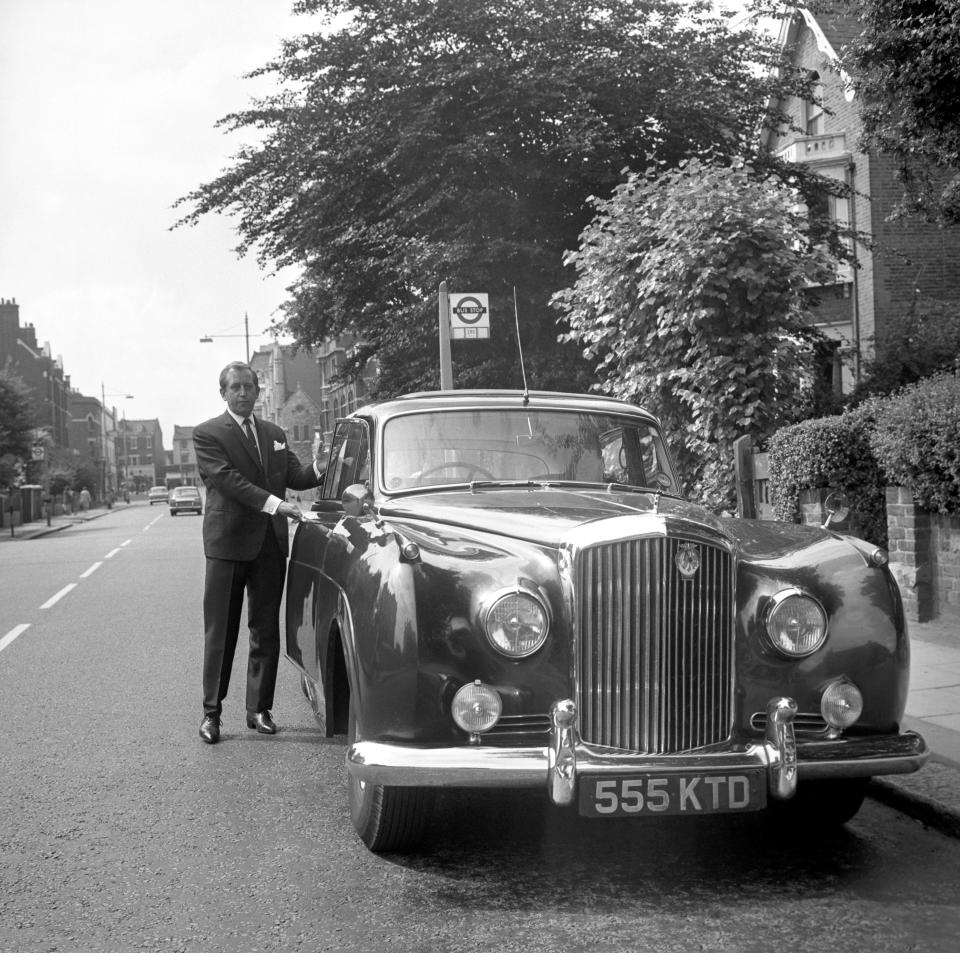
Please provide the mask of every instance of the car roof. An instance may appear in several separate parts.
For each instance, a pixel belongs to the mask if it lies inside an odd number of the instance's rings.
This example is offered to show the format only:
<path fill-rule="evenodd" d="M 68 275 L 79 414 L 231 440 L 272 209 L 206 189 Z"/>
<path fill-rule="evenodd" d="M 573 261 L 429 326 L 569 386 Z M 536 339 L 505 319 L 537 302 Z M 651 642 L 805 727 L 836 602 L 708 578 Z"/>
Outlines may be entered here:
<path fill-rule="evenodd" d="M 400 414 L 428 410 L 446 410 L 488 408 L 528 410 L 578 410 L 583 412 L 629 414 L 656 423 L 656 418 L 645 410 L 622 400 L 602 395 L 591 395 L 546 391 L 498 390 L 456 390 L 413 393 L 362 406 L 348 416 L 381 420 Z"/>

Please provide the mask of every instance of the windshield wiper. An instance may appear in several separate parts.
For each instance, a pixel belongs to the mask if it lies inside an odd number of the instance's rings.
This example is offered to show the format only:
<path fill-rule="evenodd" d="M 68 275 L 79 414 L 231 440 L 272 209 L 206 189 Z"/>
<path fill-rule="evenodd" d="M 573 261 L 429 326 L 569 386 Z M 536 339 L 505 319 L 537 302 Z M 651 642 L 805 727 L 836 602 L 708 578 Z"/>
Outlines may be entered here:
<path fill-rule="evenodd" d="M 517 488 L 541 488 L 547 485 L 550 481 L 520 480 L 486 480 L 484 481 L 472 481 L 469 485 L 471 493 L 477 489 L 502 487 Z"/>

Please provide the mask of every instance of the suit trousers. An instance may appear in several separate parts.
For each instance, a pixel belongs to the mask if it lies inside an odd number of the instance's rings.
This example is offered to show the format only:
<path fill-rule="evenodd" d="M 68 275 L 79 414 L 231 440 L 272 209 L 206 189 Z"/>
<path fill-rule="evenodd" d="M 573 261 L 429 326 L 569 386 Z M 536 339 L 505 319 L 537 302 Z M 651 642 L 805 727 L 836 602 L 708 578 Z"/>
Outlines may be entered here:
<path fill-rule="evenodd" d="M 203 696 L 204 714 L 219 717 L 228 689 L 238 638 L 244 592 L 248 595 L 249 656 L 247 669 L 246 710 L 251 714 L 272 708 L 280 651 L 279 615 L 285 577 L 286 561 L 272 528 L 268 525 L 260 551 L 254 560 L 236 561 L 207 557 L 203 603 L 204 621 Z"/>

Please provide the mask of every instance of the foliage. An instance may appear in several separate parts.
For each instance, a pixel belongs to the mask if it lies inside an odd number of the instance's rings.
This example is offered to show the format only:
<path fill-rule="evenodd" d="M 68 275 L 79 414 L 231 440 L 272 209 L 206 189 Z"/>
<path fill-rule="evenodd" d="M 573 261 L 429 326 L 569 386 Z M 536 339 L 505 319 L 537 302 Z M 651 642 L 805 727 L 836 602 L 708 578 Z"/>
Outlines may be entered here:
<path fill-rule="evenodd" d="M 887 538 L 885 492 L 887 480 L 872 449 L 872 439 L 880 402 L 872 401 L 842 415 L 806 420 L 776 431 L 768 441 L 771 487 L 775 513 L 778 519 L 790 522 L 799 521 L 799 491 L 812 488 L 829 488 L 842 491 L 850 503 L 856 534 L 885 547 Z"/>
<path fill-rule="evenodd" d="M 349 331 L 367 343 L 350 372 L 372 354 L 381 360 L 380 394 L 437 386 L 436 289 L 446 279 L 450 291 L 487 291 L 495 326 L 490 341 L 454 344 L 455 382 L 460 386 L 520 384 L 513 316 L 516 293 L 530 386 L 581 389 L 591 381 L 576 347 L 559 341 L 550 296 L 568 282 L 561 260 L 590 218 L 589 195 L 610 195 L 625 167 L 642 168 L 649 154 L 670 165 L 707 147 L 729 156 L 757 149 L 757 128 L 769 121 L 770 82 L 796 88 L 809 81 L 788 70 L 755 69 L 773 64 L 774 52 L 749 32 L 733 31 L 707 0 L 606 0 L 592 5 L 573 0 L 302 0 L 294 8 L 328 27 L 285 42 L 279 57 L 256 72 L 277 79 L 280 91 L 221 121 L 230 131 L 255 130 L 261 143 L 241 149 L 226 172 L 180 200 L 191 208 L 178 224 L 191 224 L 210 212 L 236 215 L 242 254 L 255 249 L 262 263 L 301 269 L 284 310 L 283 328 L 306 346 Z"/>
<path fill-rule="evenodd" d="M 854 78 L 863 124 L 862 148 L 887 153 L 895 159 L 904 191 L 901 211 L 920 212 L 948 224 L 960 223 L 960 111 L 956 108 L 960 95 L 960 1 L 950 0 L 843 0 L 842 7 L 863 26 L 863 31 L 840 56 L 845 67 Z"/>
<path fill-rule="evenodd" d="M 94 498 L 98 498 L 101 479 L 101 471 L 95 462 L 85 457 L 80 457 L 73 466 L 71 487 L 78 492 L 85 487 L 90 491 Z"/>
<path fill-rule="evenodd" d="M 24 468 L 31 456 L 33 436 L 34 418 L 29 392 L 22 380 L 12 371 L 0 370 L 0 487 L 12 487 L 21 482 Z"/>
<path fill-rule="evenodd" d="M 871 440 L 872 449 L 891 484 L 911 487 L 916 501 L 926 510 L 947 514 L 960 512 L 960 373 L 938 375 L 906 388 L 896 395 L 877 403 L 876 427 Z"/>
<path fill-rule="evenodd" d="M 804 302 L 806 282 L 819 276 L 826 262 L 807 239 L 796 193 L 771 177 L 760 180 L 748 165 L 704 163 L 694 159 L 671 171 L 630 175 L 609 200 L 595 202 L 599 214 L 581 236 L 580 250 L 566 256 L 577 272 L 577 282 L 554 298 L 570 329 L 566 339 L 579 342 L 596 366 L 605 391 L 651 408 L 678 442 L 675 453 L 688 490 L 716 508 L 733 508 L 735 491 L 733 441 L 748 432 L 760 440 L 781 423 L 799 418 L 813 381 L 814 334 Z"/>
<path fill-rule="evenodd" d="M 48 473 L 49 492 L 54 496 L 61 496 L 67 488 L 71 486 L 74 476 L 72 471 L 58 469 Z"/>
<path fill-rule="evenodd" d="M 849 402 L 852 407 L 867 397 L 891 394 L 907 385 L 940 372 L 960 367 L 960 305 L 936 302 L 922 303 L 916 300 L 908 313 L 896 321 L 884 326 L 884 330 L 874 338 L 875 356 L 864 363 L 862 380 L 850 395 Z"/>

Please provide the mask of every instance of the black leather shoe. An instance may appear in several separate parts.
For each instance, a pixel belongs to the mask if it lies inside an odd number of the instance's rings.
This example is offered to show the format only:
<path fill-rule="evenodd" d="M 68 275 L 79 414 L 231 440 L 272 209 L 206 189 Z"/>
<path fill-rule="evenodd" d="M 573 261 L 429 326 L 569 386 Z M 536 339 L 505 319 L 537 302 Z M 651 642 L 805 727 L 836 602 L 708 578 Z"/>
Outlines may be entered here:
<path fill-rule="evenodd" d="M 216 716 L 210 715 L 205 715 L 200 725 L 199 732 L 200 738 L 208 744 L 214 744 L 218 742 L 220 734 L 220 720 Z"/>
<path fill-rule="evenodd" d="M 273 720 L 270 711 L 266 710 L 253 714 L 247 713 L 246 722 L 248 728 L 255 729 L 260 733 L 274 734 L 278 731 L 277 726 Z"/>

